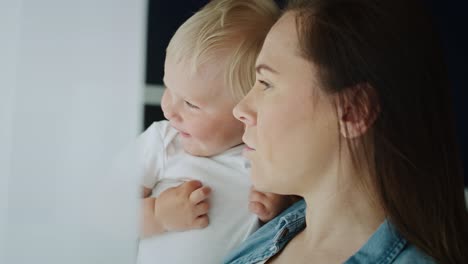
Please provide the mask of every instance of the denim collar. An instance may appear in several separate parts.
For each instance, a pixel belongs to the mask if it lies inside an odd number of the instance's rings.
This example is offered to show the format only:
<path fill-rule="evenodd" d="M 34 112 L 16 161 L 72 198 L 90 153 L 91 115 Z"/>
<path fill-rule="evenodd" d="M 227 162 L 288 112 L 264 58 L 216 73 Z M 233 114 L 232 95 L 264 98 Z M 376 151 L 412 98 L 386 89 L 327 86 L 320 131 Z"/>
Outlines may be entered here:
<path fill-rule="evenodd" d="M 348 259 L 344 264 L 371 263 L 382 264 L 391 263 L 405 247 L 408 242 L 402 237 L 399 234 L 386 218 L 384 221 L 368 240 L 360 249 L 360 250 Z M 306 204 L 302 199 L 302 202 L 295 205 L 290 212 L 280 217 L 276 228 L 277 232 L 273 240 L 273 242 L 280 250 L 295 236 L 304 229 L 306 225 L 305 218 Z"/>
<path fill-rule="evenodd" d="M 281 248 L 285 245 L 281 245 L 288 242 L 300 232 L 305 228 L 306 224 L 305 219 L 305 215 L 306 205 L 303 199 L 292 206 L 287 210 L 286 214 L 283 213 L 279 218 L 276 225 L 275 229 L 277 232 L 273 239 L 273 243 L 278 244 Z"/>
<path fill-rule="evenodd" d="M 383 264 L 392 263 L 403 250 L 406 246 L 407 242 L 395 229 L 391 223 L 387 220 L 385 220 L 374 233 L 359 251 L 349 258 L 345 263 L 347 264 L 368 263 Z"/>
<path fill-rule="evenodd" d="M 305 228 L 305 202 L 300 200 L 288 208 L 275 218 L 265 224 L 253 234 L 229 255 L 225 259 L 223 263 L 236 264 L 254 264 L 268 259 L 275 255 L 295 236 L 302 230 Z"/>
<path fill-rule="evenodd" d="M 288 242 L 306 227 L 305 216 L 306 204 L 304 200 L 297 202 L 286 210 L 280 215 L 263 226 L 249 238 L 225 260 L 225 263 L 237 264 L 256 263 L 270 258 L 275 255 L 285 247 Z M 408 242 L 402 237 L 398 233 L 389 221 L 385 220 L 364 245 L 361 249 L 347 260 L 344 264 L 361 264 L 366 263 L 385 264 L 392 263 L 405 248 Z"/>

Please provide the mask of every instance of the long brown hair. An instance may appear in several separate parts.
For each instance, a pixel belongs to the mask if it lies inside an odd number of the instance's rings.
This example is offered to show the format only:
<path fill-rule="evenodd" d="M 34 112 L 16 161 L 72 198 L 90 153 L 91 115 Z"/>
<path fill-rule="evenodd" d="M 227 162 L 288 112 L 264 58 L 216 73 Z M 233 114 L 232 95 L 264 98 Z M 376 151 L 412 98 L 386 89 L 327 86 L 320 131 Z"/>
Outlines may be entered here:
<path fill-rule="evenodd" d="M 291 1 L 286 10 L 296 13 L 300 47 L 303 56 L 318 66 L 323 88 L 329 93 L 345 93 L 348 88 L 365 84 L 373 89 L 370 107 L 379 113 L 373 125 L 371 134 L 373 147 L 371 156 L 367 157 L 375 171 L 371 180 L 378 194 L 378 199 L 385 210 L 389 220 L 408 241 L 440 263 L 468 263 L 468 220 L 464 197 L 462 169 L 455 133 L 449 82 L 439 40 L 427 11 L 418 0 L 310 0 L 306 1 Z"/>

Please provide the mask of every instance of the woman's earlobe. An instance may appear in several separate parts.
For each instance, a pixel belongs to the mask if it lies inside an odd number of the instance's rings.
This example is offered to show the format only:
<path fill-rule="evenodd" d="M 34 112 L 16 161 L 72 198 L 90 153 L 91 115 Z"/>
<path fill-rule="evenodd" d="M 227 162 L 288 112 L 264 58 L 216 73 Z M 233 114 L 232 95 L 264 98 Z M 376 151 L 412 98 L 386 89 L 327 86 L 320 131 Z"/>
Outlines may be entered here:
<path fill-rule="evenodd" d="M 379 115 L 380 109 L 375 90 L 367 83 L 363 84 L 360 84 L 348 89 L 341 97 L 338 104 L 338 113 L 340 129 L 340 132 L 343 137 L 351 139 L 359 137 L 365 134 L 373 125 Z"/>
<path fill-rule="evenodd" d="M 359 137 L 366 133 L 370 127 L 363 122 L 362 121 L 356 122 L 346 122 L 340 121 L 340 131 L 341 135 L 345 138 L 351 139 Z"/>

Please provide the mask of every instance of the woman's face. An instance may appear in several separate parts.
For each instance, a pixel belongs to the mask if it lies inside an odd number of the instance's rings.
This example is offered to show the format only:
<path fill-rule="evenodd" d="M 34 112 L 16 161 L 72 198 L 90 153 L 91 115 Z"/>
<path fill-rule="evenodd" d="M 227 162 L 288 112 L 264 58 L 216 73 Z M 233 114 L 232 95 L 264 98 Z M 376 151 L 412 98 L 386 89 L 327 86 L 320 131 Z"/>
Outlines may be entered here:
<path fill-rule="evenodd" d="M 301 57 L 299 47 L 294 12 L 285 14 L 274 26 L 269 33 L 256 63 L 256 82 L 250 93 L 234 108 L 234 115 L 245 124 L 244 141 L 248 146 L 243 154 L 252 162 L 252 180 L 255 187 L 261 191 L 274 192 L 282 194 L 296 194 L 300 195 L 309 191 L 311 187 L 318 188 L 324 184 L 325 175 L 335 171 L 337 167 L 339 134 L 338 123 L 335 109 L 329 97 L 320 88 L 316 73 L 317 69 L 312 63 Z"/>

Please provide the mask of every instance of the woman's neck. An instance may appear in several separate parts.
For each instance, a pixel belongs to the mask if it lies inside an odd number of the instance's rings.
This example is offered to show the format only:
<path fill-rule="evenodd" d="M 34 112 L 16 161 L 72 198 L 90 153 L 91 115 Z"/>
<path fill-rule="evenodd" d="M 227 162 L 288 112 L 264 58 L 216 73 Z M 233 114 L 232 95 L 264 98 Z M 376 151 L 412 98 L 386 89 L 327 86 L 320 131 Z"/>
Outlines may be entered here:
<path fill-rule="evenodd" d="M 353 171 L 352 166 L 341 167 L 340 173 L 334 173 L 334 176 L 328 177 L 329 181 L 322 183 L 319 189 L 315 188 L 313 192 L 305 193 L 303 196 L 307 204 L 306 217 L 306 221 L 307 227 L 301 235 L 304 244 L 309 250 L 328 251 L 332 252 L 341 251 L 345 255 L 351 256 L 355 252 L 359 250 L 376 230 L 384 220 L 385 216 L 384 211 L 376 198 L 375 191 L 370 184 L 366 185 L 362 184 L 361 179 L 370 179 L 369 175 L 361 171 L 357 172 Z M 345 170 L 348 174 L 344 174 Z"/>

